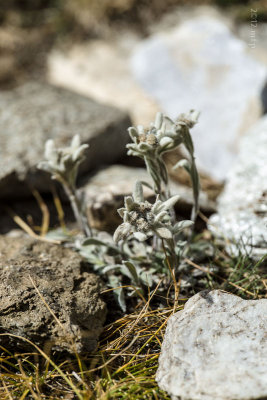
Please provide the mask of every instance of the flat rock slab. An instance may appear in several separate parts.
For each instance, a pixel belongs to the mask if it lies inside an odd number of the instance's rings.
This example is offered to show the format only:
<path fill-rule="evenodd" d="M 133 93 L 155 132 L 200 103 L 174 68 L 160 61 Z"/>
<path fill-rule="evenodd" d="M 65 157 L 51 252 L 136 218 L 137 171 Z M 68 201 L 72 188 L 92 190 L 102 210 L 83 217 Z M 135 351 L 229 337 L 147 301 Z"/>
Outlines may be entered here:
<path fill-rule="evenodd" d="M 210 219 L 209 227 L 215 235 L 224 238 L 228 238 L 231 242 L 229 250 L 237 253 L 240 251 L 246 254 L 250 254 L 253 258 L 258 259 L 267 253 L 267 160 L 267 116 L 265 116 L 254 126 L 247 133 L 243 138 L 241 143 L 240 150 L 235 166 L 229 172 L 225 188 L 218 200 L 218 214 L 213 215 Z"/>
<path fill-rule="evenodd" d="M 89 352 L 95 350 L 98 338 L 102 330 L 106 315 L 106 306 L 100 297 L 100 281 L 94 274 L 90 273 L 88 266 L 79 255 L 71 250 L 58 245 L 35 241 L 31 239 L 20 237 L 10 237 L 0 236 L 0 332 L 21 336 L 40 346 L 49 345 L 53 348 L 60 350 L 67 350 L 71 352 L 85 350 Z M 27 347 L 27 342 L 20 340 L 20 345 Z M 12 337 L 6 336 L 8 342 L 13 341 Z"/>
<path fill-rule="evenodd" d="M 88 172 L 102 165 L 115 162 L 125 152 L 125 145 L 129 140 L 129 136 L 126 130 L 131 124 L 127 114 L 115 108 L 97 103 L 87 98 L 67 90 L 36 82 L 31 82 L 10 91 L 1 93 L 0 100 L 0 198 L 18 197 L 29 193 L 29 185 L 41 191 L 49 191 L 49 179 L 46 173 L 36 170 L 36 164 L 43 159 L 44 146 L 47 139 L 54 138 L 57 146 L 68 146 L 75 133 L 80 135 L 82 142 L 90 145 L 85 162 L 81 166 L 80 172 Z"/>
<path fill-rule="evenodd" d="M 111 104 L 121 109 L 127 110 L 133 120 L 135 125 L 142 124 L 149 125 L 154 119 L 159 108 L 138 84 L 131 73 L 129 66 L 129 57 L 133 47 L 139 39 L 138 34 L 128 33 L 104 40 L 99 38 L 88 41 L 81 44 L 76 44 L 67 51 L 66 50 L 53 49 L 48 58 L 47 66 L 48 70 L 48 80 L 53 84 L 70 89 L 76 92 L 95 99 L 106 104 Z"/>
<path fill-rule="evenodd" d="M 87 182 L 83 187 L 85 193 L 85 197 L 87 205 L 88 217 L 92 227 L 102 230 L 106 229 L 111 230 L 116 228 L 121 222 L 121 217 L 117 214 L 117 209 L 123 206 L 124 197 L 132 194 L 135 184 L 137 180 L 146 182 L 153 186 L 151 179 L 148 175 L 146 169 L 142 168 L 138 168 L 119 165 L 114 165 L 100 171 Z M 176 212 L 182 214 L 190 214 L 192 208 L 193 202 L 192 190 L 187 186 L 171 181 L 170 188 L 172 194 L 179 194 L 180 198 L 177 204 Z M 201 211 L 209 215 L 215 212 L 215 203 L 209 200 L 205 192 L 200 192 L 200 205 Z M 144 194 L 146 199 L 150 200 L 154 198 L 154 192 L 144 185 Z"/>
<path fill-rule="evenodd" d="M 217 290 L 209 292 L 205 291 L 192 297 L 186 304 L 184 310 L 177 313 L 169 319 L 162 347 L 156 379 L 161 389 L 167 391 L 173 400 L 246 400 L 266 398 L 267 392 L 267 299 L 257 300 L 244 300 L 236 296 Z"/>
<path fill-rule="evenodd" d="M 173 28 L 154 34 L 147 38 L 134 49 L 132 60 L 132 71 L 137 80 L 150 96 L 159 104 L 161 109 L 171 117 L 176 118 L 178 114 L 193 109 L 199 110 L 201 114 L 199 122 L 192 131 L 198 164 L 206 172 L 218 179 L 224 179 L 236 156 L 240 137 L 259 117 L 261 113 L 261 100 L 260 96 L 267 76 L 266 65 L 252 57 L 248 52 L 248 44 L 236 37 L 222 19 L 212 16 L 201 15 L 187 20 Z"/>

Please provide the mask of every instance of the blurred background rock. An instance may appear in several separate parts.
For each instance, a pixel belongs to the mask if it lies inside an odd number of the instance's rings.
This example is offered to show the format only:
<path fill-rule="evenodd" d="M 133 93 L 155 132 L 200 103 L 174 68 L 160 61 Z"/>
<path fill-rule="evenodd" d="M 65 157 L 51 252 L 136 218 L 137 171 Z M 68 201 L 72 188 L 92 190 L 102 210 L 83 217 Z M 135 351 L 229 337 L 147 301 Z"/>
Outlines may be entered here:
<path fill-rule="evenodd" d="M 1 0 L 0 9 L 0 81 L 1 87 L 6 87 L 15 83 L 28 74 L 35 76 L 36 72 L 43 73 L 45 68 L 45 56 L 51 47 L 57 45 L 65 45 L 94 38 L 110 38 L 110 35 L 115 35 L 133 32 L 134 35 L 145 37 L 154 32 L 175 24 L 187 14 L 191 14 L 201 5 L 208 5 L 216 9 L 238 23 L 238 28 L 244 36 L 251 18 L 250 13 L 251 8 L 257 9 L 258 22 L 267 22 L 267 0 L 253 1 L 231 0 L 167 0 L 163 2 L 159 0 L 28 0 Z M 262 39 L 261 44 L 267 47 L 266 35 L 266 25 L 258 28 L 258 40 Z"/>

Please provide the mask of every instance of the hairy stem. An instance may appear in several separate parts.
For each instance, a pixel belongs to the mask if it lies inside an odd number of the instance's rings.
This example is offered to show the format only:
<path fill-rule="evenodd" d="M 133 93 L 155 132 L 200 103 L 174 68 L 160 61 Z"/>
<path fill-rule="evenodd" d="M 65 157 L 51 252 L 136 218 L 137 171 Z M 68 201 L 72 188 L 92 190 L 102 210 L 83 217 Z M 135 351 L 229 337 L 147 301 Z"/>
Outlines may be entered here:
<path fill-rule="evenodd" d="M 73 212 L 80 229 L 81 229 L 86 237 L 92 237 L 92 231 L 87 219 L 82 210 L 82 207 L 77 195 L 75 188 L 72 188 L 66 181 L 62 182 L 64 189 L 70 201 Z"/>
<path fill-rule="evenodd" d="M 194 155 L 191 155 L 191 173 L 190 175 L 192 183 L 193 192 L 194 202 L 194 206 L 192 210 L 192 213 L 191 218 L 194 222 L 196 219 L 198 214 L 199 208 L 199 188 L 200 184 L 199 181 L 199 177 L 195 162 L 195 158 Z"/>

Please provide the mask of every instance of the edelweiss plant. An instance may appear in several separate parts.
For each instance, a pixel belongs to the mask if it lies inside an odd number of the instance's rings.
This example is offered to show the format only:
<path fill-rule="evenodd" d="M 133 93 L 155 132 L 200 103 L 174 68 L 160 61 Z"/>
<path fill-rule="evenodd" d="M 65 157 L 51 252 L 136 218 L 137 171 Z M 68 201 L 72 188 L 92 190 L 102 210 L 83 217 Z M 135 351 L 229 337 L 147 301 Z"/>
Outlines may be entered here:
<path fill-rule="evenodd" d="M 181 231 L 193 225 L 198 207 L 198 194 L 199 186 L 198 175 L 194 159 L 194 148 L 189 130 L 197 123 L 198 114 L 192 110 L 189 114 L 181 114 L 175 122 L 161 113 L 157 114 L 155 122 L 146 130 L 140 126 L 136 128 L 128 128 L 133 143 L 127 145 L 128 153 L 143 158 L 154 183 L 154 189 L 156 197 L 155 202 L 151 203 L 145 200 L 143 190 L 143 185 L 149 185 L 144 182 L 137 182 L 132 196 L 125 197 L 124 206 L 118 210 L 119 214 L 123 219 L 122 223 L 116 230 L 112 238 L 107 232 L 94 232 L 94 238 L 86 216 L 85 208 L 76 188 L 76 181 L 79 165 L 83 161 L 88 144 L 81 145 L 79 135 L 74 137 L 69 147 L 61 148 L 56 148 L 53 140 L 47 140 L 45 147 L 45 161 L 39 163 L 38 167 L 50 173 L 54 179 L 60 182 L 70 200 L 76 219 L 86 238 L 69 236 L 64 232 L 62 237 L 70 239 L 71 244 L 91 265 L 95 272 L 103 276 L 107 283 L 113 290 L 115 296 L 123 311 L 126 311 L 126 301 L 123 295 L 126 289 L 128 296 L 134 295 L 143 296 L 147 287 L 152 288 L 167 276 L 165 272 L 169 271 L 174 282 L 178 268 L 178 262 L 181 258 L 186 244 L 183 237 L 177 236 Z M 195 204 L 191 220 L 176 222 L 173 208 L 179 199 L 179 195 L 171 196 L 168 189 L 168 173 L 162 155 L 166 152 L 176 148 L 181 144 L 185 146 L 190 156 L 188 160 L 181 160 L 175 167 L 183 166 L 190 175 L 193 185 Z M 131 280 L 129 287 L 127 280 L 125 289 L 125 279 Z M 177 300 L 177 284 L 175 295 Z"/>
<path fill-rule="evenodd" d="M 123 218 L 123 222 L 116 230 L 114 234 L 114 240 L 116 244 L 121 240 L 127 240 L 132 234 L 134 238 L 140 241 L 146 240 L 156 234 L 160 239 L 165 240 L 174 259 L 175 259 L 175 236 L 177 233 L 193 224 L 191 220 L 182 221 L 172 225 L 171 220 L 170 212 L 169 212 L 179 199 L 178 195 L 173 196 L 165 201 L 161 201 L 158 194 L 154 205 L 145 200 L 143 192 L 142 183 L 138 181 L 135 186 L 135 188 L 132 196 L 125 197 L 125 207 L 118 209 L 119 215 Z"/>
<path fill-rule="evenodd" d="M 154 205 L 145 200 L 143 192 L 142 183 L 138 181 L 136 185 L 132 196 L 125 197 L 125 207 L 118 209 L 118 213 L 122 217 L 124 222 L 117 228 L 114 234 L 114 240 L 117 244 L 118 241 L 127 239 L 131 234 L 140 241 L 144 241 L 155 234 L 164 239 L 172 239 L 172 229 L 170 217 L 168 210 L 173 207 L 178 200 L 179 196 L 174 196 L 164 202 L 160 200 L 158 195 Z"/>
<path fill-rule="evenodd" d="M 48 140 L 45 145 L 45 150 L 44 155 L 46 159 L 38 164 L 38 168 L 50 173 L 54 179 L 61 183 L 69 199 L 76 219 L 81 229 L 86 236 L 91 236 L 91 229 L 88 223 L 88 221 L 83 212 L 81 201 L 79 198 L 76 187 L 76 180 L 78 172 L 78 168 L 84 159 L 84 155 L 85 151 L 89 146 L 86 144 L 81 145 L 79 134 L 73 137 L 70 147 L 56 148 L 53 140 Z"/>
<path fill-rule="evenodd" d="M 144 160 L 148 171 L 154 183 L 154 189 L 156 193 L 161 195 L 161 197 L 166 199 L 168 190 L 168 175 L 166 166 L 162 157 L 164 153 L 172 150 L 182 144 L 184 144 L 190 155 L 190 161 L 184 160 L 174 167 L 183 166 L 187 171 L 191 177 L 194 193 L 194 208 L 192 214 L 193 219 L 195 219 L 198 208 L 199 180 L 197 170 L 195 165 L 194 148 L 190 133 L 190 129 L 197 123 L 199 113 L 193 110 L 186 114 L 181 114 L 175 122 L 161 113 L 157 113 L 155 121 L 147 130 L 143 126 L 131 127 L 127 130 L 133 142 L 127 145 L 128 151 L 128 155 L 138 156 Z"/>

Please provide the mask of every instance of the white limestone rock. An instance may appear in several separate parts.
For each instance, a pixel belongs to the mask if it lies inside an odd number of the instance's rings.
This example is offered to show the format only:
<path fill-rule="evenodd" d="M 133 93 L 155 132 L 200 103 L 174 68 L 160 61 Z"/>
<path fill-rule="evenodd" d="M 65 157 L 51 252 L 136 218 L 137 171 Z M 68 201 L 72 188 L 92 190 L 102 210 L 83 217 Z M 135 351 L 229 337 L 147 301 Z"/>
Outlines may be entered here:
<path fill-rule="evenodd" d="M 254 258 L 259 258 L 267 253 L 267 156 L 267 116 L 265 116 L 243 137 L 240 148 L 240 152 L 237 159 L 236 164 L 233 169 L 229 172 L 226 186 L 218 202 L 218 214 L 214 214 L 210 219 L 209 228 L 216 235 L 230 240 L 229 246 L 229 250 L 235 252 L 240 250 L 249 254 Z"/>
<path fill-rule="evenodd" d="M 134 50 L 132 60 L 132 71 L 137 80 L 150 96 L 158 102 L 161 108 L 171 117 L 176 118 L 179 113 L 188 111 L 193 108 L 201 112 L 200 121 L 192 131 L 199 166 L 218 179 L 224 179 L 235 157 L 241 135 L 252 124 L 257 120 L 261 113 L 260 96 L 267 74 L 265 64 L 253 58 L 248 52 L 247 44 L 233 35 L 228 26 L 221 20 L 213 16 L 201 16 L 186 21 L 171 30 L 155 34 L 146 39 Z"/>
<path fill-rule="evenodd" d="M 170 318 L 164 339 L 156 379 L 160 388 L 168 392 L 173 400 L 247 400 L 267 398 L 267 299 L 257 300 L 244 300 L 236 296 L 217 290 L 209 292 L 205 291 L 192 297 L 186 304 L 184 310 L 177 313 Z"/>
<path fill-rule="evenodd" d="M 148 124 L 154 120 L 156 112 L 160 110 L 158 105 L 151 99 L 145 91 L 138 83 L 131 72 L 129 60 L 131 56 L 132 49 L 140 40 L 138 36 L 124 32 L 126 33 L 115 38 L 91 40 L 78 45 L 76 44 L 67 51 L 62 52 L 61 50 L 55 49 L 51 52 L 48 58 L 48 79 L 50 83 L 66 88 L 94 99 L 102 103 L 111 105 L 127 111 L 133 121 L 134 124 Z"/>

